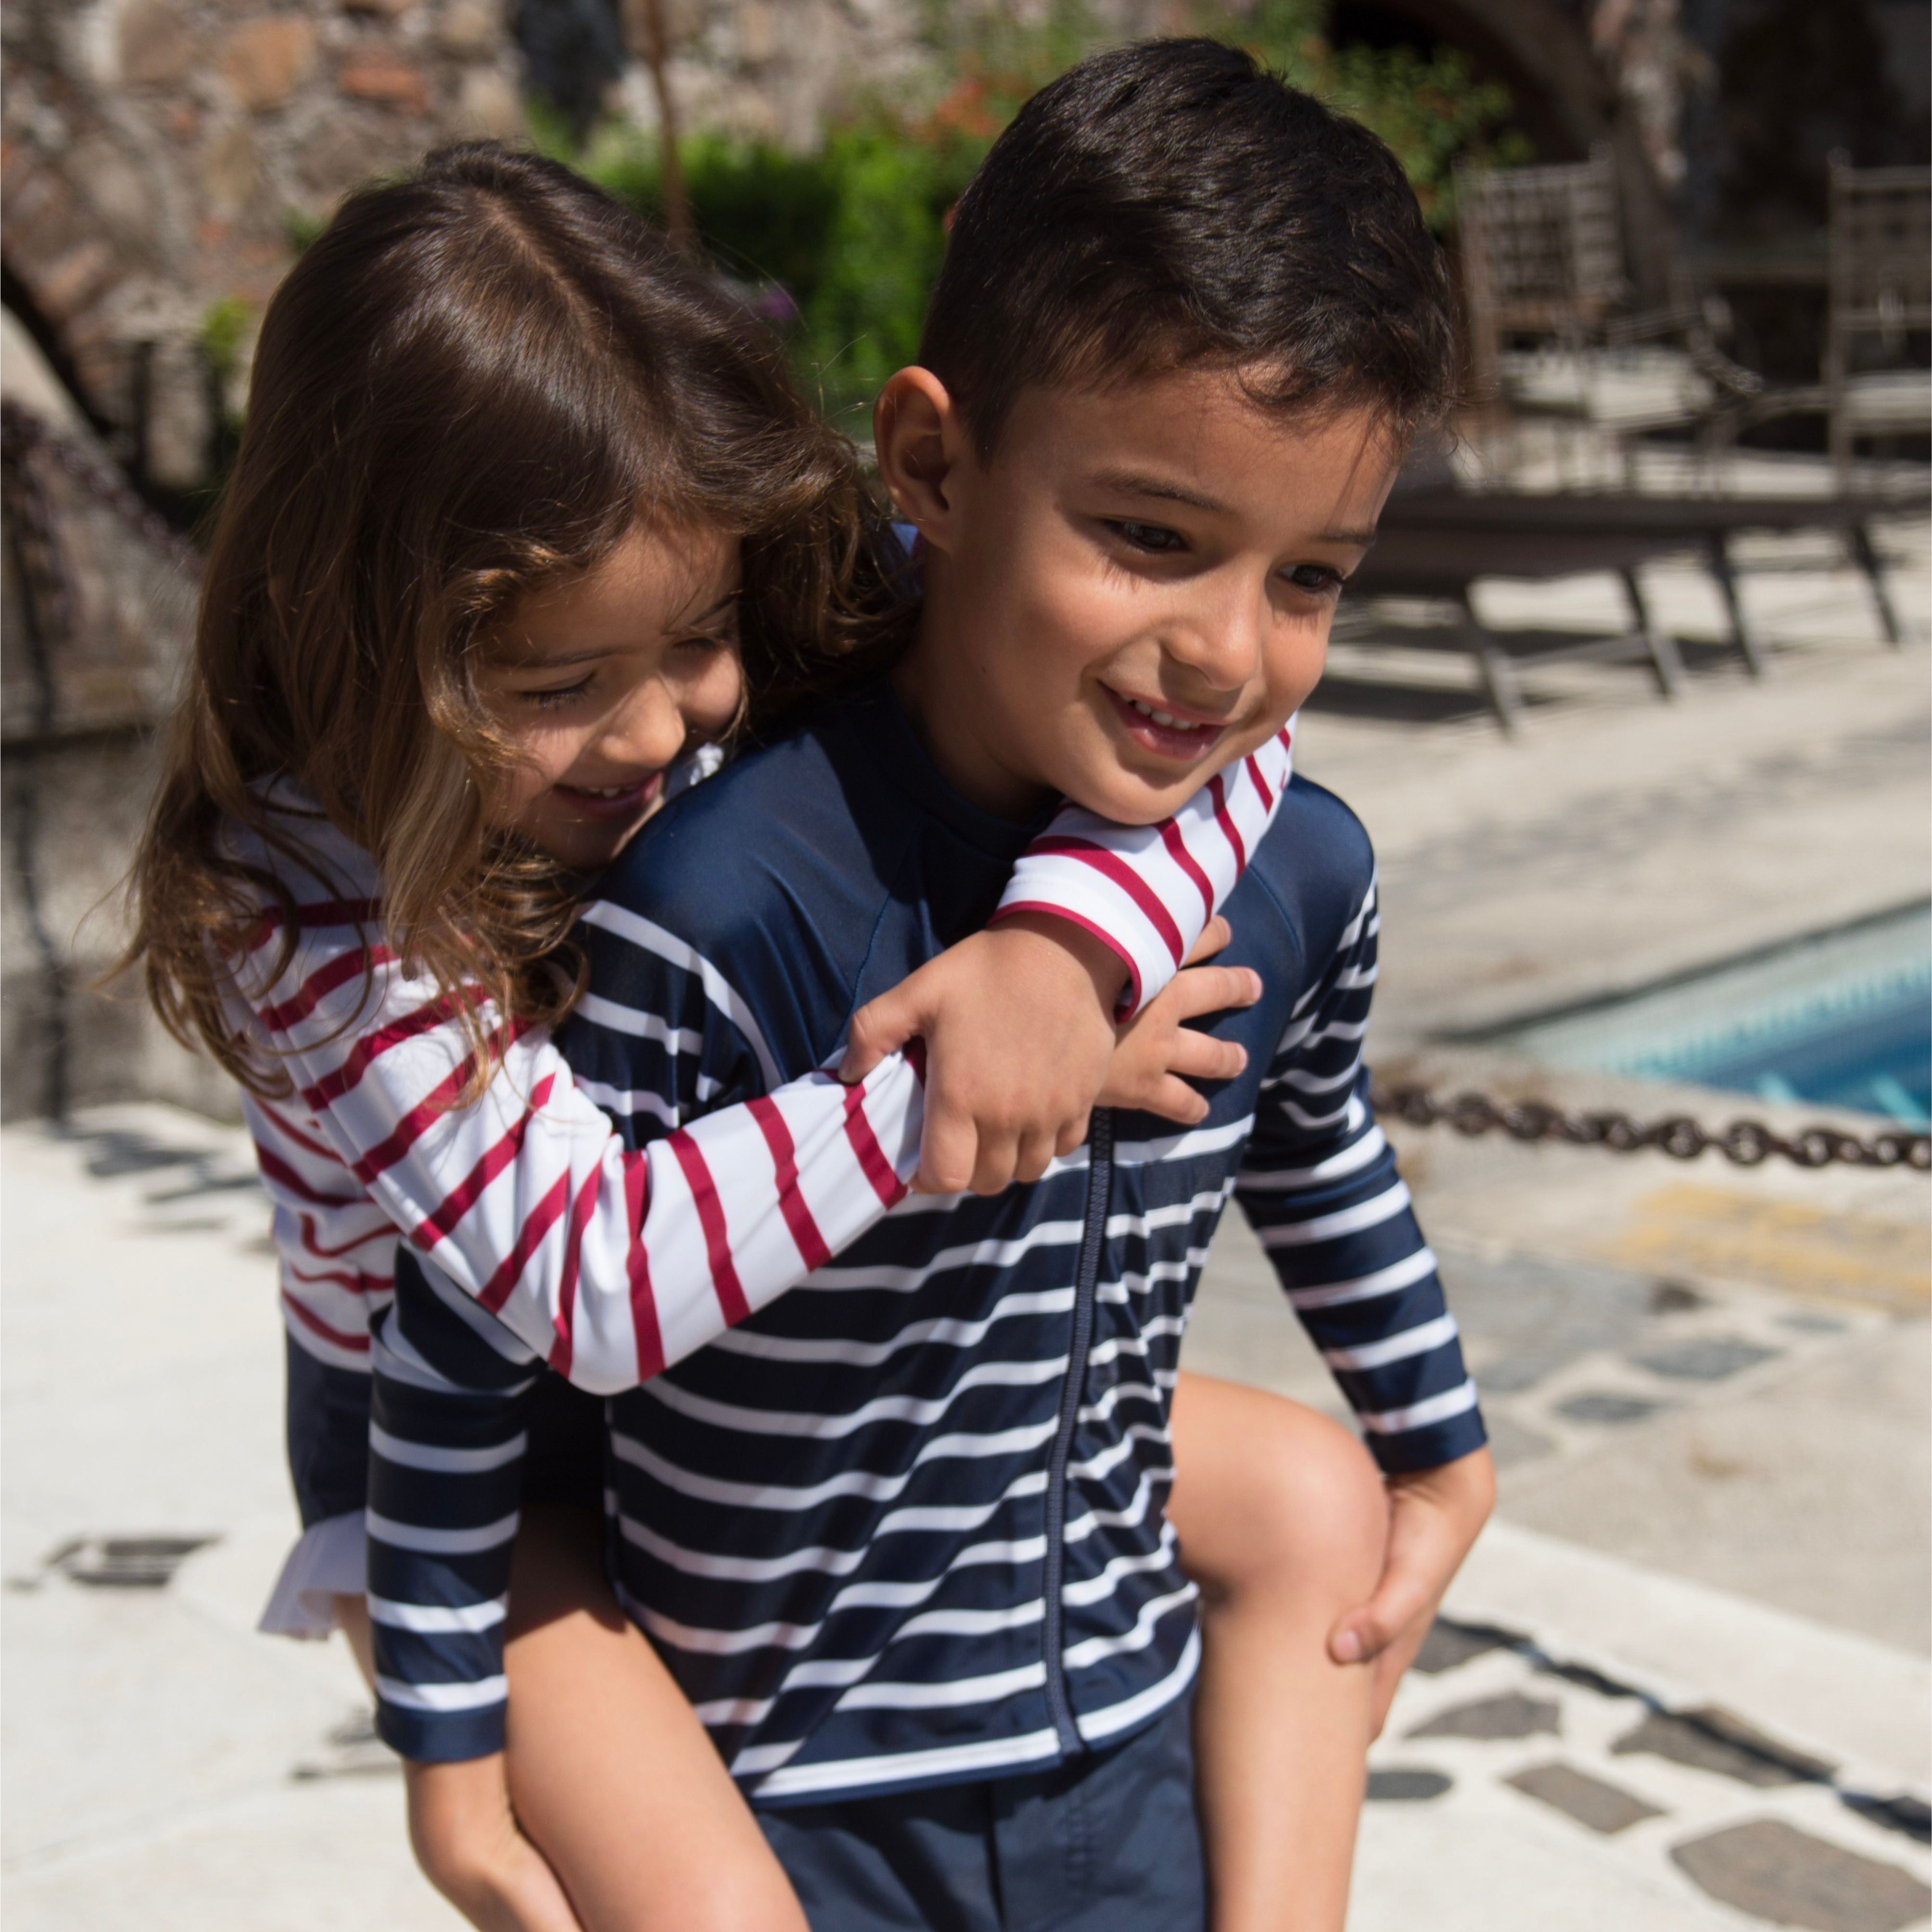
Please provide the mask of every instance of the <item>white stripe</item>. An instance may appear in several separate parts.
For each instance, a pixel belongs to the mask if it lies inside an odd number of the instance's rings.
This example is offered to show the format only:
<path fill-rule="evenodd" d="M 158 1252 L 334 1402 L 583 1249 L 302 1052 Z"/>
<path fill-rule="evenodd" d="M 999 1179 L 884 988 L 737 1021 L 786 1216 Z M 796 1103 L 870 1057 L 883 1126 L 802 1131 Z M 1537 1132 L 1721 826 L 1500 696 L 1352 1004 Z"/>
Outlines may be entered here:
<path fill-rule="evenodd" d="M 802 1624 L 774 1622 L 735 1629 L 714 1629 L 687 1624 L 665 1616 L 638 1602 L 632 1609 L 651 1637 L 678 1649 L 703 1654 L 730 1655 L 767 1648 L 802 1650 L 816 1640 L 824 1628 L 823 1622 Z"/>
<path fill-rule="evenodd" d="M 933 1438 L 921 1448 L 911 1470 L 891 1477 L 861 1472 L 843 1472 L 816 1484 L 798 1486 L 735 1483 L 697 1474 L 659 1456 L 638 1441 L 613 1430 L 608 1438 L 613 1454 L 680 1492 L 705 1501 L 788 1512 L 813 1508 L 836 1496 L 861 1496 L 873 1501 L 889 1501 L 902 1493 L 919 1467 L 932 1460 L 952 1458 L 980 1458 L 1026 1453 L 1051 1437 L 1058 1430 L 1056 1420 L 987 1435 L 954 1434 Z"/>
<path fill-rule="evenodd" d="M 1071 1670 L 1086 1669 L 1107 1658 L 1144 1649 L 1152 1642 L 1158 1622 L 1172 1610 L 1193 1603 L 1199 1594 L 1196 1586 L 1190 1580 L 1174 1592 L 1148 1600 L 1142 1606 L 1133 1628 L 1116 1634 L 1097 1636 L 1067 1648 L 1063 1653 L 1066 1667 Z"/>
<path fill-rule="evenodd" d="M 491 1523 L 472 1528 L 442 1529 L 402 1524 L 380 1516 L 371 1509 L 365 1516 L 369 1537 L 393 1547 L 425 1554 L 457 1555 L 478 1553 L 512 1540 L 517 1531 L 519 1515 L 514 1511 Z"/>
<path fill-rule="evenodd" d="M 1237 1188 L 1244 1192 L 1282 1191 L 1340 1179 L 1372 1163 L 1388 1143 L 1378 1126 L 1339 1153 L 1310 1167 L 1242 1169 L 1236 1177 Z"/>
<path fill-rule="evenodd" d="M 1459 1331 L 1453 1316 L 1447 1313 L 1414 1328 L 1358 1347 L 1325 1348 L 1320 1352 L 1333 1369 L 1362 1370 L 1372 1370 L 1391 1362 L 1424 1354 L 1454 1341 Z"/>
<path fill-rule="evenodd" d="M 1254 1118 L 1251 1113 L 1239 1120 L 1219 1126 L 1195 1130 L 1154 1140 L 1118 1142 L 1113 1153 L 1116 1166 L 1147 1165 L 1171 1160 L 1198 1158 L 1237 1145 L 1251 1129 Z"/>
<path fill-rule="evenodd" d="M 1175 1560 L 1175 1534 L 1170 1525 L 1163 1522 L 1159 1545 L 1155 1550 L 1115 1557 L 1097 1574 L 1065 1585 L 1062 1594 L 1063 1602 L 1082 1607 L 1097 1603 L 1113 1594 L 1119 1580 L 1126 1576 L 1160 1569 Z"/>
<path fill-rule="evenodd" d="M 1380 1412 L 1363 1412 L 1357 1418 L 1364 1426 L 1373 1433 L 1391 1435 L 1423 1427 L 1469 1411 L 1477 1406 L 1477 1394 L 1473 1381 L 1467 1379 L 1459 1386 L 1404 1408 Z"/>
<path fill-rule="evenodd" d="M 468 1682 L 413 1685 L 380 1675 L 375 1680 L 377 1694 L 383 1702 L 400 1708 L 431 1713 L 448 1713 L 477 1709 L 504 1702 L 507 1696 L 507 1680 L 501 1675 Z"/>
<path fill-rule="evenodd" d="M 1289 1301 L 1299 1311 L 1342 1305 L 1390 1294 L 1424 1279 L 1435 1270 L 1438 1263 L 1432 1251 L 1426 1246 L 1400 1261 L 1363 1276 L 1287 1290 Z"/>
<path fill-rule="evenodd" d="M 1200 1634 L 1198 1623 L 1191 1630 L 1186 1646 L 1174 1670 L 1166 1678 L 1122 1702 L 1076 1720 L 1083 1740 L 1096 1744 L 1129 1729 L 1176 1700 L 1190 1685 L 1197 1670 L 1200 1653 Z"/>
<path fill-rule="evenodd" d="M 580 914 L 584 922 L 611 932 L 699 978 L 711 1003 L 723 1012 L 753 1050 L 768 1088 L 775 1089 L 784 1083 L 778 1064 L 765 1040 L 750 1006 L 711 962 L 670 932 L 627 909 L 600 899 Z"/>
<path fill-rule="evenodd" d="M 672 1412 L 744 1434 L 786 1436 L 821 1441 L 838 1440 L 882 1422 L 929 1425 L 943 1418 L 960 1395 L 981 1387 L 1031 1387 L 1062 1377 L 1066 1371 L 1067 1358 L 1063 1355 L 1046 1360 L 981 1362 L 963 1372 L 946 1395 L 930 1400 L 897 1396 L 879 1397 L 843 1415 L 764 1410 L 703 1397 L 660 1378 L 643 1384 L 643 1390 Z"/>
<path fill-rule="evenodd" d="M 664 1046 L 672 1057 L 696 1057 L 702 1052 L 704 1042 L 701 1033 L 673 1025 L 654 1012 L 626 1006 L 587 991 L 579 997 L 574 1011 L 588 1022 L 627 1036 L 651 1041 Z"/>
<path fill-rule="evenodd" d="M 867 1682 L 854 1686 L 838 1699 L 836 1708 L 840 1710 L 864 1708 L 915 1709 L 952 1708 L 987 1702 L 1044 1684 L 1045 1666 L 1037 1660 L 1013 1669 L 963 1679 L 921 1682 Z"/>
<path fill-rule="evenodd" d="M 500 1597 L 472 1605 L 448 1606 L 401 1603 L 369 1593 L 366 1600 L 372 1622 L 418 1633 L 482 1632 L 504 1622 L 506 1613 L 506 1598 Z"/>
<path fill-rule="evenodd" d="M 969 1322 L 951 1318 L 933 1318 L 907 1324 L 888 1340 L 873 1344 L 847 1338 L 819 1339 L 773 1336 L 739 1328 L 726 1330 L 711 1345 L 716 1349 L 763 1360 L 870 1366 L 879 1365 L 909 1347 L 931 1346 L 966 1348 L 975 1346 L 999 1322 L 1027 1315 L 1065 1313 L 1074 1306 L 1074 1290 L 1070 1288 L 1017 1292 L 1002 1298 L 982 1319 Z"/>
<path fill-rule="evenodd" d="M 503 1443 L 485 1448 L 461 1449 L 421 1444 L 399 1438 L 372 1421 L 368 1430 L 371 1448 L 389 1462 L 401 1466 L 451 1474 L 481 1473 L 512 1463 L 524 1454 L 527 1444 L 527 1432 L 521 1432 Z"/>
<path fill-rule="evenodd" d="M 578 1075 L 575 1077 L 577 1088 L 606 1112 L 626 1117 L 647 1114 L 673 1130 L 681 1124 L 680 1108 L 660 1094 L 651 1090 L 616 1088 Z"/>
<path fill-rule="evenodd" d="M 1266 1247 L 1312 1246 L 1378 1226 L 1394 1217 L 1409 1205 L 1411 1198 L 1405 1184 L 1399 1181 L 1369 1201 L 1306 1221 L 1257 1229 L 1260 1241 Z"/>
<path fill-rule="evenodd" d="M 1050 1727 L 1014 1738 L 982 1740 L 972 1744 L 791 1767 L 772 1772 L 757 1786 L 757 1796 L 774 1798 L 930 1778 L 960 1778 L 975 1773 L 990 1774 L 1009 1767 L 1050 1760 L 1059 1755 L 1057 1734 Z M 741 1754 L 731 1768 L 735 1775 L 744 1775 L 753 1768 L 748 1752 Z M 802 1746 L 802 1740 L 791 1745 L 760 1747 L 760 1752 L 792 1754 Z"/>
<path fill-rule="evenodd" d="M 694 1713 L 706 1726 L 759 1724 L 768 1716 L 777 1700 L 737 1699 L 715 1700 L 693 1706 Z M 764 1750 L 777 1750 L 782 1754 L 776 1761 L 781 1762 L 799 1747 L 795 1744 L 786 1747 L 764 1747 Z M 750 1754 L 741 1754 L 740 1764 Z"/>

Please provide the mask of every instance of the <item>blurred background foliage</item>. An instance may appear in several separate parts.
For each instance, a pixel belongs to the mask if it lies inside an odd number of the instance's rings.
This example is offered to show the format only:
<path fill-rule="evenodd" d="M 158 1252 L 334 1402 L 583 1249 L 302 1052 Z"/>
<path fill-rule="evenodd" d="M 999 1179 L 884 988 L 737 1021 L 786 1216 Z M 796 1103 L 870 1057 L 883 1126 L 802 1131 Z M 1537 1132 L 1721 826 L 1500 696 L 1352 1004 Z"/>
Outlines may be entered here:
<path fill-rule="evenodd" d="M 891 371 L 915 358 L 925 303 L 942 256 L 948 212 L 994 140 L 1029 97 L 1106 38 L 1083 0 L 1056 0 L 1021 17 L 1008 0 L 969 9 L 929 0 L 924 35 L 933 54 L 932 82 L 913 99 L 860 94 L 813 152 L 699 132 L 678 145 L 693 217 L 707 250 L 786 334 L 798 373 L 841 425 L 862 434 L 870 398 Z M 1243 10 L 1196 0 L 1181 24 L 1187 30 L 1249 48 L 1272 69 L 1370 126 L 1389 144 L 1407 172 L 1432 226 L 1441 232 L 1453 220 L 1453 168 L 1459 159 L 1507 164 L 1529 158 L 1506 87 L 1477 77 L 1459 52 L 1332 44 L 1330 0 L 1258 0 Z M 582 125 L 561 104 L 532 104 L 532 130 L 538 146 L 654 219 L 662 219 L 662 159 L 656 134 L 618 118 Z"/>

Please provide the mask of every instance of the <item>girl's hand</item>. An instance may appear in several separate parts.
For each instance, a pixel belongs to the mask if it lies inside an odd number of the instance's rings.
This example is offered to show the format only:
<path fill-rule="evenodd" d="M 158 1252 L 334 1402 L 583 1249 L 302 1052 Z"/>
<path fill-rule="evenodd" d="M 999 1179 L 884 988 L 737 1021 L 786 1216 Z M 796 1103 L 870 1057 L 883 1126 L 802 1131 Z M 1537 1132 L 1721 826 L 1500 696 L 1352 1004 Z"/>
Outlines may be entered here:
<path fill-rule="evenodd" d="M 1390 1528 L 1381 1577 L 1369 1601 L 1341 1618 L 1330 1635 L 1328 1652 L 1337 1664 L 1375 1662 L 1372 1736 L 1379 1736 L 1399 1682 L 1426 1638 L 1441 1598 L 1493 1508 L 1495 1492 L 1495 1466 L 1486 1448 L 1434 1469 L 1389 1478 Z"/>
<path fill-rule="evenodd" d="M 924 1125 L 916 1188 L 923 1192 L 996 1194 L 1014 1181 L 1035 1181 L 1056 1155 L 1071 1153 L 1085 1139 L 1089 1113 L 1106 1077 L 1117 1038 L 1111 1016 L 1127 979 L 1125 963 L 1107 946 L 1071 921 L 1020 913 L 955 945 L 855 1014 L 840 1078 L 861 1080 L 883 1057 L 922 1036 L 927 1051 Z"/>
<path fill-rule="evenodd" d="M 434 1763 L 404 1762 L 410 1834 L 419 1864 L 435 1887 L 481 1932 L 582 1932 L 578 1921 L 551 1867 L 518 1827 L 509 1802 L 503 1755 L 499 1754 L 473 1760 Z"/>
<path fill-rule="evenodd" d="M 1122 1034 L 1096 1103 L 1153 1113 L 1185 1125 L 1194 1125 L 1207 1114 L 1209 1102 L 1187 1079 L 1224 1080 L 1239 1076 L 1248 1063 L 1246 1051 L 1236 1042 L 1221 1041 L 1183 1024 L 1187 1019 L 1257 1003 L 1263 991 L 1260 976 L 1250 969 L 1202 965 L 1227 944 L 1231 934 L 1226 920 L 1218 916 L 1206 928 L 1189 957 L 1189 964 L 1139 1013 Z"/>

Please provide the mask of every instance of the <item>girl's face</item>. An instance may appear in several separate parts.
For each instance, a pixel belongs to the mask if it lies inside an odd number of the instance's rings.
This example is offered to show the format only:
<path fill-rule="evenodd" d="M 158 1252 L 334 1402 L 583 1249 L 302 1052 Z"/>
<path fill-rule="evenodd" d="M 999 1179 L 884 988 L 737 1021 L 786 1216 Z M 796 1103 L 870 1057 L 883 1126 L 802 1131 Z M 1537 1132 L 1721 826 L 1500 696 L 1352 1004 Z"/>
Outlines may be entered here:
<path fill-rule="evenodd" d="M 594 568 L 524 592 L 494 631 L 479 686 L 487 707 L 524 762 L 505 777 L 490 814 L 494 825 L 524 833 L 550 856 L 573 869 L 590 872 L 608 865 L 660 802 L 667 769 L 697 744 L 723 735 L 736 717 L 743 688 L 736 616 L 741 570 L 738 539 L 717 530 L 637 526 Z"/>

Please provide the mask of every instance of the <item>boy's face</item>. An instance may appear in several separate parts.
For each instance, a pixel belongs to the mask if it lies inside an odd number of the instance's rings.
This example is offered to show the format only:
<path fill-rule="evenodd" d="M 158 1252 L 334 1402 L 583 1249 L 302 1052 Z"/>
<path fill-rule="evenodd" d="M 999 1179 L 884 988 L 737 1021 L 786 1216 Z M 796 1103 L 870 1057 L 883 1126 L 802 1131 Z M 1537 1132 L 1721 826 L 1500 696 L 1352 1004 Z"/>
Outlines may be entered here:
<path fill-rule="evenodd" d="M 1366 409 L 1296 420 L 1257 410 L 1231 373 L 1192 370 L 1102 391 L 1028 389 L 1017 400 L 991 460 L 980 462 L 942 386 L 924 370 L 898 375 L 880 402 L 879 448 L 884 480 L 926 538 L 927 610 L 898 682 L 930 748 L 951 783 L 987 809 L 1020 818 L 1055 791 L 1119 822 L 1152 823 L 1176 808 L 1213 771 L 1268 740 L 1307 697 L 1320 676 L 1340 585 L 1365 554 L 1399 458 Z"/>

